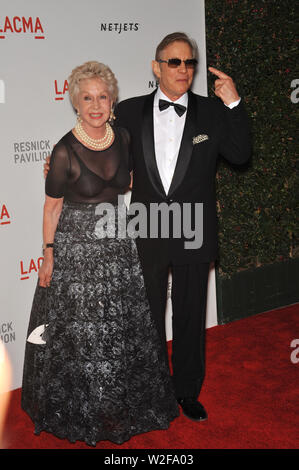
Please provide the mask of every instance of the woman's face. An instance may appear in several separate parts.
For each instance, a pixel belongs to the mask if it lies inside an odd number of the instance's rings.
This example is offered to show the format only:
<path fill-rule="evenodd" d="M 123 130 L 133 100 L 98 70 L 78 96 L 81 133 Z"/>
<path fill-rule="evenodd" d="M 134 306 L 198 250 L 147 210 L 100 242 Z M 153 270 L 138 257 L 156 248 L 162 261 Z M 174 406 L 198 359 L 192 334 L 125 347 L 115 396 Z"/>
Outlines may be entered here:
<path fill-rule="evenodd" d="M 107 85 L 99 78 L 92 78 L 88 79 L 84 79 L 79 82 L 79 91 L 77 97 L 76 107 L 82 120 L 82 125 L 85 131 L 92 136 L 94 135 L 100 136 L 105 133 L 105 124 L 109 119 L 112 106 L 112 101 L 109 94 Z"/>

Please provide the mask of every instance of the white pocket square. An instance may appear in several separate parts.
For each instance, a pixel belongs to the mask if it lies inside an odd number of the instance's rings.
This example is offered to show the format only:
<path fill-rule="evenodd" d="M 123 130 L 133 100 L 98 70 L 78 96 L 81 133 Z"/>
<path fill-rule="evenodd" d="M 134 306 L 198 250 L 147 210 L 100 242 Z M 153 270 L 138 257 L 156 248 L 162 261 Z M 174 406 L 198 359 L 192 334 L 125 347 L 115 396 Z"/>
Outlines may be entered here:
<path fill-rule="evenodd" d="M 201 134 L 195 137 L 193 137 L 193 145 L 197 144 L 209 139 L 208 135 L 204 134 Z"/>

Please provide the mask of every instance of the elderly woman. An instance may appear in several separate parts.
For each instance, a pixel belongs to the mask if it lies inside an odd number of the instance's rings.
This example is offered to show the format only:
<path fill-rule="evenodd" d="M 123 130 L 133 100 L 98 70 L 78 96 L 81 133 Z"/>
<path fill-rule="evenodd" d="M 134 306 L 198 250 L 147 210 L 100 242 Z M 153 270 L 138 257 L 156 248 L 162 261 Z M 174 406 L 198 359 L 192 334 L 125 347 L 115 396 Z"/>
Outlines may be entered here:
<path fill-rule="evenodd" d="M 113 108 L 117 95 L 117 82 L 111 70 L 106 66 L 97 62 L 88 62 L 74 69 L 69 79 L 70 97 L 78 115 L 77 125 L 63 137 L 54 148 L 46 184 L 43 226 L 44 248 L 44 261 L 39 273 L 39 282 L 34 297 L 28 332 L 23 377 L 22 406 L 34 422 L 36 435 L 45 430 L 69 441 L 83 440 L 91 446 L 103 439 L 120 444 L 136 434 L 157 429 L 166 429 L 178 413 L 177 404 L 173 394 L 168 368 L 151 315 L 135 243 L 132 238 L 100 238 L 97 231 L 97 224 L 103 215 L 98 206 L 103 202 L 112 204 L 115 210 L 115 220 L 117 225 L 118 196 L 125 193 L 130 182 L 129 136 L 125 129 L 112 127 L 109 122 L 113 117 Z M 42 325 L 46 326 L 40 341 L 31 342 L 32 332 Z"/>

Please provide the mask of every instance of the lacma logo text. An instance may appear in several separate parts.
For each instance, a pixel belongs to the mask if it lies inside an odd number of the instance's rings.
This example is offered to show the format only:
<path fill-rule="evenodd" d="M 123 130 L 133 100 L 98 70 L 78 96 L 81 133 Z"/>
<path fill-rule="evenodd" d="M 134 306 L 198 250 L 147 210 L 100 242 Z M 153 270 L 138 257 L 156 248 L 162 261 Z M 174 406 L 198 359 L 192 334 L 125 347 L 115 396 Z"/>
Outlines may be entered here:
<path fill-rule="evenodd" d="M 55 100 L 63 100 L 64 98 L 65 93 L 69 90 L 68 81 L 66 80 L 64 80 L 64 82 L 62 86 L 58 84 L 57 80 L 54 81 L 55 95 Z"/>
<path fill-rule="evenodd" d="M 33 34 L 35 39 L 45 39 L 44 32 L 41 21 L 40 21 L 39 17 L 34 18 L 32 17 L 21 17 L 17 16 L 11 17 L 6 16 L 5 18 L 0 18 L 0 39 L 6 39 L 7 35 L 13 33 L 22 34 L 26 33 Z"/>
<path fill-rule="evenodd" d="M 7 225 L 11 223 L 10 215 L 7 208 L 6 204 L 4 204 L 0 203 L 0 226 L 3 225 Z"/>
<path fill-rule="evenodd" d="M 21 277 L 20 275 L 20 280 L 25 280 L 29 279 L 32 273 L 37 274 L 41 266 L 43 261 L 43 257 L 39 257 L 38 259 L 33 259 L 32 257 L 29 261 L 27 260 L 21 260 L 20 263 L 20 271 Z"/>

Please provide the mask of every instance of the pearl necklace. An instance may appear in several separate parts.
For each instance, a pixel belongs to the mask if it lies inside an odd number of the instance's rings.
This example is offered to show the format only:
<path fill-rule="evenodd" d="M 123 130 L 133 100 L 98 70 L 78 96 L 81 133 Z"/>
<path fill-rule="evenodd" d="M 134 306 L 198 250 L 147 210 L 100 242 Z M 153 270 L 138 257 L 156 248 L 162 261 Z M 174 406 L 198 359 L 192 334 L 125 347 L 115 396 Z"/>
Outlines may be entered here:
<path fill-rule="evenodd" d="M 85 144 L 95 150 L 103 150 L 109 147 L 112 143 L 114 137 L 114 133 L 112 129 L 112 128 L 108 122 L 106 122 L 106 131 L 104 137 L 100 139 L 94 139 L 89 136 L 85 131 L 81 123 L 82 121 L 78 119 L 75 129 L 76 132 L 84 144 Z"/>

